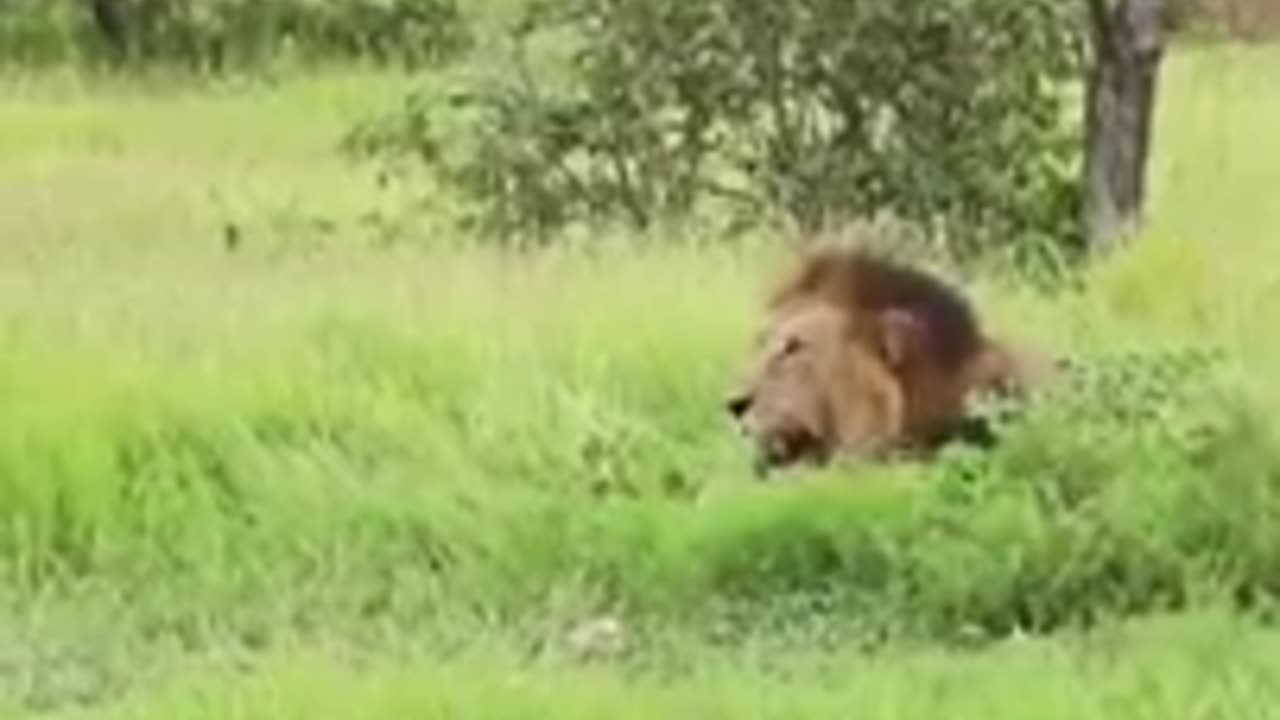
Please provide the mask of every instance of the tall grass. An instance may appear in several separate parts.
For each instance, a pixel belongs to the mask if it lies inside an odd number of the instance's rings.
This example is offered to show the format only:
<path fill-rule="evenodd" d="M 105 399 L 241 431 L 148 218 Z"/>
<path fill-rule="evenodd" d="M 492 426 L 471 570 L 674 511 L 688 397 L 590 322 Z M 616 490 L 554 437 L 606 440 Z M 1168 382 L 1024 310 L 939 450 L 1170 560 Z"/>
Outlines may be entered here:
<path fill-rule="evenodd" d="M 0 639 L 0 687 L 29 705 L 99 699 L 190 656 L 251 653 L 295 641 L 388 652 L 446 647 L 493 633 L 535 646 L 583 615 L 617 612 L 656 653 L 666 632 L 740 645 L 761 634 L 826 645 L 895 637 L 956 640 L 1226 600 L 1258 604 L 1277 590 L 1280 547 L 1271 518 L 1280 499 L 1280 448 L 1275 437 L 1272 235 L 1280 223 L 1267 191 L 1278 180 L 1271 128 L 1280 111 L 1266 89 L 1280 62 L 1274 49 L 1188 51 L 1172 59 L 1161 115 L 1150 234 L 1095 272 L 1082 293 L 1050 298 L 985 277 L 972 290 L 1000 328 L 1078 357 L 1191 344 L 1226 348 L 1225 368 L 1144 386 L 1155 370 L 1105 379 L 1100 388 L 1032 415 L 991 455 L 953 454 L 937 465 L 826 470 L 797 485 L 758 486 L 717 406 L 741 353 L 761 282 L 776 268 L 776 252 L 690 243 L 512 257 L 455 247 L 433 222 L 414 224 L 366 177 L 340 164 L 333 146 L 347 122 L 393 96 L 394 77 L 350 75 L 173 97 L 118 88 L 28 85 L 5 95 L 0 136 L 0 428 Z M 283 675 L 286 712 L 306 712 L 317 684 L 405 700 L 408 713 L 442 694 L 460 703 L 488 696 L 502 666 L 455 686 L 452 667 L 426 666 L 431 690 L 411 691 L 396 673 L 369 682 L 326 667 Z M 173 713 L 199 714 L 189 697 L 238 695 L 257 707 L 278 689 L 216 679 L 176 696 Z M 654 692 L 647 714 L 700 708 L 700 680 Z M 564 706 L 567 716 L 622 711 L 623 690 L 603 679 L 598 700 Z M 832 713 L 846 692 L 780 688 L 780 696 Z M 546 697 L 533 689 L 493 716 L 532 713 Z M 748 707 L 728 690 L 707 700 L 710 713 Z"/>

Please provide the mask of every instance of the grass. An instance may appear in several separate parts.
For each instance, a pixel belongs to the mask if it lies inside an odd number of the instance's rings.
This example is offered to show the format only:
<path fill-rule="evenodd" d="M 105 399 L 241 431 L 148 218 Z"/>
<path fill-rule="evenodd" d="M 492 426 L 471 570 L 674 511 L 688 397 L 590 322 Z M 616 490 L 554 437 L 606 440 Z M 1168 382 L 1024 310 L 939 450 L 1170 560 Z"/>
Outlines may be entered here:
<path fill-rule="evenodd" d="M 449 660 L 357 668 L 322 653 L 299 651 L 265 658 L 254 674 L 223 672 L 200 674 L 94 717 L 267 718 L 300 717 L 547 718 L 844 718 L 855 710 L 860 717 L 893 719 L 1023 717 L 1032 710 L 1046 718 L 1273 717 L 1276 694 L 1273 681 L 1280 652 L 1274 631 L 1261 632 L 1220 614 L 1187 618 L 1165 618 L 1101 635 L 1062 640 L 1013 642 L 976 657 L 931 650 L 905 650 L 874 658 L 853 654 L 789 657 L 771 668 L 743 657 L 705 657 L 690 673 L 633 672 L 530 664 L 494 651 L 466 654 Z"/>
<path fill-rule="evenodd" d="M 1096 271 L 1082 294 L 1049 299 L 986 277 L 973 290 L 1001 328 L 1082 355 L 1193 342 L 1224 346 L 1250 402 L 1190 396 L 1166 422 L 1137 423 L 1074 404 L 1034 419 L 990 458 L 953 457 L 938 466 L 826 472 L 804 486 L 758 487 L 749 481 L 742 451 L 718 415 L 718 396 L 741 351 L 759 284 L 773 268 L 772 252 L 689 246 L 555 253 L 519 260 L 456 247 L 443 222 L 406 215 L 402 199 L 340 162 L 334 144 L 349 123 L 398 97 L 402 78 L 358 72 L 177 92 L 55 78 L 8 79 L 0 126 L 0 520 L 0 692 L 20 718 L 45 713 L 114 717 L 471 716 L 833 716 L 851 709 L 883 717 L 1014 715 L 1030 704 L 1064 716 L 1265 715 L 1277 653 L 1272 631 L 1237 616 L 1187 610 L 1275 593 L 1280 554 L 1271 516 L 1280 498 L 1280 448 L 1269 430 L 1277 409 L 1274 252 L 1277 97 L 1266 89 L 1280 62 L 1275 48 L 1188 50 L 1171 59 L 1158 131 L 1150 235 Z M 579 617 L 617 612 L 635 632 L 637 657 L 598 669 L 576 668 L 537 652 Z M 1163 607 L 1191 613 L 1082 635 L 1061 628 Z M 1021 628 L 1061 633 L 1021 644 L 961 652 L 957 644 Z M 234 254 L 224 248 L 228 225 L 243 239 Z M 1102 400 L 1143 389 L 1104 385 Z M 889 648 L 868 656 L 859 648 L 888 637 Z"/>

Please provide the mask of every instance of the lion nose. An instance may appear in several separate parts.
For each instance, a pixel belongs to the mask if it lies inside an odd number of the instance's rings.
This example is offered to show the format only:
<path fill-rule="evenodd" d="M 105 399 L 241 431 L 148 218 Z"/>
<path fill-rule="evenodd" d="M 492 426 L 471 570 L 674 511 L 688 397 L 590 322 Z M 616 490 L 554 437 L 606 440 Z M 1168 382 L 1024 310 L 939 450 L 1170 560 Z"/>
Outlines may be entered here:
<path fill-rule="evenodd" d="M 751 405 L 752 399 L 749 395 L 743 394 L 730 396 L 725 403 L 725 410 L 736 419 L 741 419 Z"/>

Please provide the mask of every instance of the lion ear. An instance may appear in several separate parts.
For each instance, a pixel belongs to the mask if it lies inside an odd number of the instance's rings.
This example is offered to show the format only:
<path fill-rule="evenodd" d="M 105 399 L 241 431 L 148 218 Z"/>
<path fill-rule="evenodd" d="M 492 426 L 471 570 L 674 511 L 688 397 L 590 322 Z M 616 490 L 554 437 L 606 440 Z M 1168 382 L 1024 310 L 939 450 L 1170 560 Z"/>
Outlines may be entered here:
<path fill-rule="evenodd" d="M 882 311 L 877 319 L 880 349 L 886 361 L 893 367 L 897 368 L 903 366 L 911 356 L 915 347 L 921 342 L 921 333 L 922 329 L 918 320 L 913 314 L 902 310 L 892 309 Z"/>

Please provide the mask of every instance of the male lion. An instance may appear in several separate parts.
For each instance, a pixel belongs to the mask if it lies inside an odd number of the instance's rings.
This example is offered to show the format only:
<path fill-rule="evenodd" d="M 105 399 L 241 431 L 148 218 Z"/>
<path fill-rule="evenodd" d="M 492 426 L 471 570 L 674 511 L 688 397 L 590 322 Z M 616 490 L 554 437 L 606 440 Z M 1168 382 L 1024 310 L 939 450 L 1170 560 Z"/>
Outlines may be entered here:
<path fill-rule="evenodd" d="M 758 472 L 799 463 L 824 464 L 839 455 L 880 459 L 891 453 L 929 450 L 982 426 L 968 410 L 976 393 L 1010 394 L 1046 379 L 1054 370 L 1046 361 L 985 336 L 967 300 L 933 276 L 854 249 L 826 245 L 810 253 L 773 293 L 766 305 L 766 320 L 756 339 L 754 358 L 744 383 L 726 400 L 726 409 L 756 447 Z"/>

